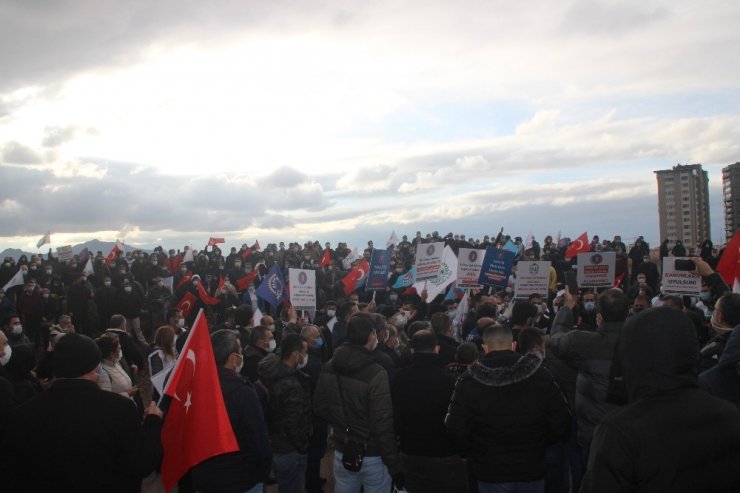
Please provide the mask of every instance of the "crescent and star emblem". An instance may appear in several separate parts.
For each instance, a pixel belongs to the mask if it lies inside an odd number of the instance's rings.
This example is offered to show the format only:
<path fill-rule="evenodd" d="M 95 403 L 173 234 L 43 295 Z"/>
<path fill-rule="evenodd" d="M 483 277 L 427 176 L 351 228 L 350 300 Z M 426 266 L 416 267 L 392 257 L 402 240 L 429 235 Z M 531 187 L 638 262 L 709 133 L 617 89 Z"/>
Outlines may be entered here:
<path fill-rule="evenodd" d="M 181 387 L 191 388 L 190 383 L 195 375 L 196 355 L 192 349 L 188 349 L 185 360 L 182 364 L 187 365 L 190 361 L 192 368 L 192 373 L 188 374 L 183 374 L 177 387 Z M 184 406 L 187 414 L 192 404 L 192 392 L 187 390 Z M 172 397 L 179 402 L 183 401 L 176 393 Z M 183 372 L 188 371 L 184 367 Z"/>

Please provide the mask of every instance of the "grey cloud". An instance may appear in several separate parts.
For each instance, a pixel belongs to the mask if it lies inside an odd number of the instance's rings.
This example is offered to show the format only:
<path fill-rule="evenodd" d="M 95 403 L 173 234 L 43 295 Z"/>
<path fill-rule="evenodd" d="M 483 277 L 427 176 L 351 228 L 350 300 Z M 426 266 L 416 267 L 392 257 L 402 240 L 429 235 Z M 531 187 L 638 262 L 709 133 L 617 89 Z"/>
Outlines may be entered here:
<path fill-rule="evenodd" d="M 47 147 L 56 147 L 73 139 L 77 131 L 76 127 L 72 126 L 60 127 L 56 126 L 54 127 L 46 127 L 44 131 L 44 135 L 42 139 L 42 146 Z"/>
<path fill-rule="evenodd" d="M 649 6 L 642 2 L 637 3 L 623 2 L 606 2 L 598 0 L 579 0 L 574 2 L 564 17 L 561 29 L 565 34 L 578 33 L 600 36 L 606 36 L 621 35 L 640 28 L 646 25 L 663 20 L 671 14 L 665 8 Z"/>
<path fill-rule="evenodd" d="M 285 215 L 273 214 L 268 214 L 261 219 L 258 226 L 265 229 L 279 229 L 290 228 L 295 226 L 295 222 L 291 219 Z"/>
<path fill-rule="evenodd" d="M 10 164 L 18 164 L 27 165 L 42 164 L 42 159 L 37 152 L 29 147 L 15 141 L 12 141 L 5 144 L 0 157 L 2 162 Z"/>
<path fill-rule="evenodd" d="M 289 166 L 283 166 L 258 181 L 260 185 L 272 188 L 290 188 L 301 184 L 307 182 L 308 178 L 307 175 Z"/>

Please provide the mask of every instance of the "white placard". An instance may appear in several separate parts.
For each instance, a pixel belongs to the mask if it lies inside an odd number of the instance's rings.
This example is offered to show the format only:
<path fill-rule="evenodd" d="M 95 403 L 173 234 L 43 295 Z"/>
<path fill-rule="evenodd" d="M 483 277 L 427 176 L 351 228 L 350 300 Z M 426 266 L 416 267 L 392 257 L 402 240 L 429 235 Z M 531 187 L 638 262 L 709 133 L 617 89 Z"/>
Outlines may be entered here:
<path fill-rule="evenodd" d="M 416 274 L 415 281 L 433 280 L 437 278 L 442 268 L 442 259 L 445 247 L 444 242 L 438 242 L 434 243 L 418 243 L 415 262 L 416 270 Z"/>
<path fill-rule="evenodd" d="M 56 249 L 58 259 L 63 262 L 70 262 L 74 257 L 71 244 L 66 246 L 61 246 Z"/>
<path fill-rule="evenodd" d="M 577 255 L 577 280 L 579 288 L 588 288 L 613 287 L 615 279 L 615 272 L 616 252 L 589 252 L 583 253 Z"/>
<path fill-rule="evenodd" d="M 550 273 L 550 262 L 544 261 L 521 261 L 517 263 L 515 283 L 514 289 L 516 298 L 527 298 L 534 293 L 546 298 L 548 293 Z"/>
<path fill-rule="evenodd" d="M 485 253 L 485 249 L 476 249 L 460 248 L 458 256 L 457 288 L 479 288 L 480 285 L 478 281 Z"/>
<path fill-rule="evenodd" d="M 663 294 L 674 295 L 678 295 L 699 296 L 701 291 L 701 276 L 693 271 L 683 271 L 674 269 L 676 260 L 690 260 L 685 257 L 664 257 L 663 264 L 661 290 Z"/>
<path fill-rule="evenodd" d="M 290 301 L 292 306 L 298 310 L 316 310 L 316 292 L 315 271 L 308 269 L 295 269 L 291 268 L 289 271 L 289 281 Z"/>

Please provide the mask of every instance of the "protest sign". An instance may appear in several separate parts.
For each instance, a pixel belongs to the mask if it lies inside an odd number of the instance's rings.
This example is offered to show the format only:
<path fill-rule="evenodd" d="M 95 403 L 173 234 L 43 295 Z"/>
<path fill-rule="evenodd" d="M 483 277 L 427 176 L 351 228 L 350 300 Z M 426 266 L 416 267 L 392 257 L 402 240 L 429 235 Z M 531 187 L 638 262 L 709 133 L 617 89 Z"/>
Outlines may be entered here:
<path fill-rule="evenodd" d="M 515 298 L 527 298 L 533 294 L 537 294 L 541 296 L 546 296 L 548 292 L 550 272 L 550 262 L 542 261 L 520 261 L 517 265 L 514 292 L 515 290 Z"/>
<path fill-rule="evenodd" d="M 438 275 L 435 279 L 427 281 L 415 282 L 413 286 L 419 294 L 426 289 L 428 297 L 427 300 L 430 302 L 438 295 L 443 292 L 448 285 L 455 281 L 457 274 L 457 259 L 451 247 L 445 245 L 444 250 L 442 267 Z"/>
<path fill-rule="evenodd" d="M 500 249 L 490 246 L 486 250 L 479 277 L 479 284 L 497 286 L 505 288 L 512 271 L 513 263 L 515 255 L 512 251 Z"/>
<path fill-rule="evenodd" d="M 61 246 L 56 249 L 58 259 L 63 262 L 68 262 L 72 260 L 74 255 L 73 254 L 72 247 L 70 244 L 65 246 Z"/>
<path fill-rule="evenodd" d="M 462 288 L 477 288 L 480 286 L 478 282 L 485 253 L 484 249 L 476 249 L 460 248 L 458 258 L 457 287 Z"/>
<path fill-rule="evenodd" d="M 680 257 L 665 257 L 663 260 L 661 291 L 665 294 L 670 295 L 676 295 L 699 296 L 701 291 L 701 276 L 693 271 L 679 270 L 675 270 L 675 264 L 677 260 L 688 260 L 690 263 L 690 258 Z"/>
<path fill-rule="evenodd" d="M 444 242 L 438 242 L 434 243 L 420 243 L 417 247 L 415 266 L 416 268 L 416 281 L 432 280 L 437 278 L 442 268 L 442 259 L 445 247 Z"/>
<path fill-rule="evenodd" d="M 385 290 L 388 284 L 388 280 L 392 255 L 390 251 L 386 250 L 374 249 L 372 252 L 369 275 L 365 290 L 372 291 Z"/>
<path fill-rule="evenodd" d="M 577 280 L 579 288 L 596 288 L 605 287 L 609 288 L 613 287 L 615 278 L 615 272 L 616 252 L 589 252 L 587 253 L 579 253 L 577 256 Z"/>
<path fill-rule="evenodd" d="M 315 271 L 308 269 L 294 269 L 289 269 L 290 301 L 292 306 L 298 310 L 316 310 L 316 294 Z"/>

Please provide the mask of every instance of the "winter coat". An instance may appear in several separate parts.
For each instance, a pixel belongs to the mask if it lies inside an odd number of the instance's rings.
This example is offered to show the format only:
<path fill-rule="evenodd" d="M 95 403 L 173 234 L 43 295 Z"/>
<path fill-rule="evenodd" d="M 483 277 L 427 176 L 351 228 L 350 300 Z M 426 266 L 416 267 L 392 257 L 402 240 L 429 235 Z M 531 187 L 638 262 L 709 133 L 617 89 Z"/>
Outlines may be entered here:
<path fill-rule="evenodd" d="M 241 492 L 250 490 L 258 483 L 268 478 L 272 457 L 267 431 L 261 406 L 253 384 L 233 371 L 219 366 L 218 374 L 227 413 L 240 449 L 238 452 L 222 454 L 202 462 L 193 468 L 193 478 L 196 489 L 204 493 L 213 492 Z"/>
<path fill-rule="evenodd" d="M 323 366 L 314 398 L 314 413 L 334 426 L 336 450 L 343 451 L 348 437 L 346 429 L 350 428 L 350 438 L 366 443 L 366 456 L 380 456 L 392 475 L 402 471 L 401 459 L 397 449 L 393 421 L 393 411 L 387 372 L 375 362 L 372 353 L 364 347 L 349 342 L 337 348 L 332 359 Z M 338 380 L 341 380 L 342 396 L 341 402 Z"/>
<path fill-rule="evenodd" d="M 455 357 L 456 353 L 459 343 L 453 338 L 449 337 L 445 335 L 437 335 L 438 343 L 440 347 L 439 354 L 442 363 L 446 365 L 455 361 Z"/>
<path fill-rule="evenodd" d="M 588 447 L 595 427 L 604 415 L 617 406 L 606 401 L 612 364 L 617 344 L 624 322 L 603 323 L 596 331 L 572 330 L 572 311 L 567 307 L 561 307 L 556 316 L 547 348 L 554 356 L 577 369 L 575 409 L 578 423 L 578 443 L 584 447 Z"/>
<path fill-rule="evenodd" d="M 587 469 L 581 488 L 581 493 L 640 492 L 740 492 L 740 411 L 733 404 L 708 394 L 696 387 L 696 364 L 699 348 L 694 328 L 682 313 L 671 308 L 654 308 L 642 312 L 632 318 L 625 327 L 621 345 L 624 349 L 621 364 L 629 403 L 607 414 L 595 430 Z"/>
<path fill-rule="evenodd" d="M 132 401 L 114 393 L 102 391 L 96 383 L 81 379 L 58 379 L 50 388 L 16 409 L 6 445 L 12 463 L 10 469 L 10 487 L 3 486 L 3 491 L 46 492 L 53 491 L 98 492 L 140 492 L 142 478 L 150 474 L 159 463 L 162 451 L 160 442 L 161 418 L 148 415 L 143 422 Z"/>
<path fill-rule="evenodd" d="M 103 360 L 102 365 L 102 370 L 99 375 L 98 380 L 98 385 L 104 390 L 116 393 L 132 400 L 127 391 L 132 387 L 132 383 L 131 379 L 121 366 L 120 363 L 113 363 L 107 360 Z"/>
<path fill-rule="evenodd" d="M 245 348 L 243 353 L 244 363 L 240 374 L 253 382 L 257 381 L 259 377 L 258 365 L 261 360 L 270 353 L 264 349 L 250 345 L 244 346 Z"/>
<path fill-rule="evenodd" d="M 269 399 L 267 415 L 267 421 L 273 453 L 293 453 L 306 454 L 309 446 L 312 429 L 311 384 L 308 376 L 283 364 L 277 354 L 270 354 L 260 361 L 258 369 L 260 378 L 269 390 Z"/>
<path fill-rule="evenodd" d="M 454 390 L 454 380 L 444 369 L 443 362 L 438 354 L 418 353 L 414 355 L 412 364 L 396 372 L 391 381 L 391 392 L 393 403 L 395 429 L 400 438 L 400 448 L 403 453 L 414 456 L 445 457 L 458 453 L 457 448 L 443 422 Z"/>
<path fill-rule="evenodd" d="M 445 424 L 462 448 L 469 448 L 469 461 L 476 479 L 485 482 L 525 482 L 538 480 L 545 476 L 544 451 L 548 445 L 564 440 L 569 433 L 571 420 L 565 398 L 555 384 L 551 375 L 541 368 L 542 356 L 536 353 L 528 353 L 522 356 L 512 351 L 493 351 L 471 365 L 468 371 L 457 381 Z"/>
<path fill-rule="evenodd" d="M 740 371 L 737 364 L 740 363 L 740 330 L 736 327 L 730 335 L 726 345 L 717 365 L 702 373 L 699 378 L 699 386 L 714 396 L 721 398 L 733 403 L 740 409 Z"/>

